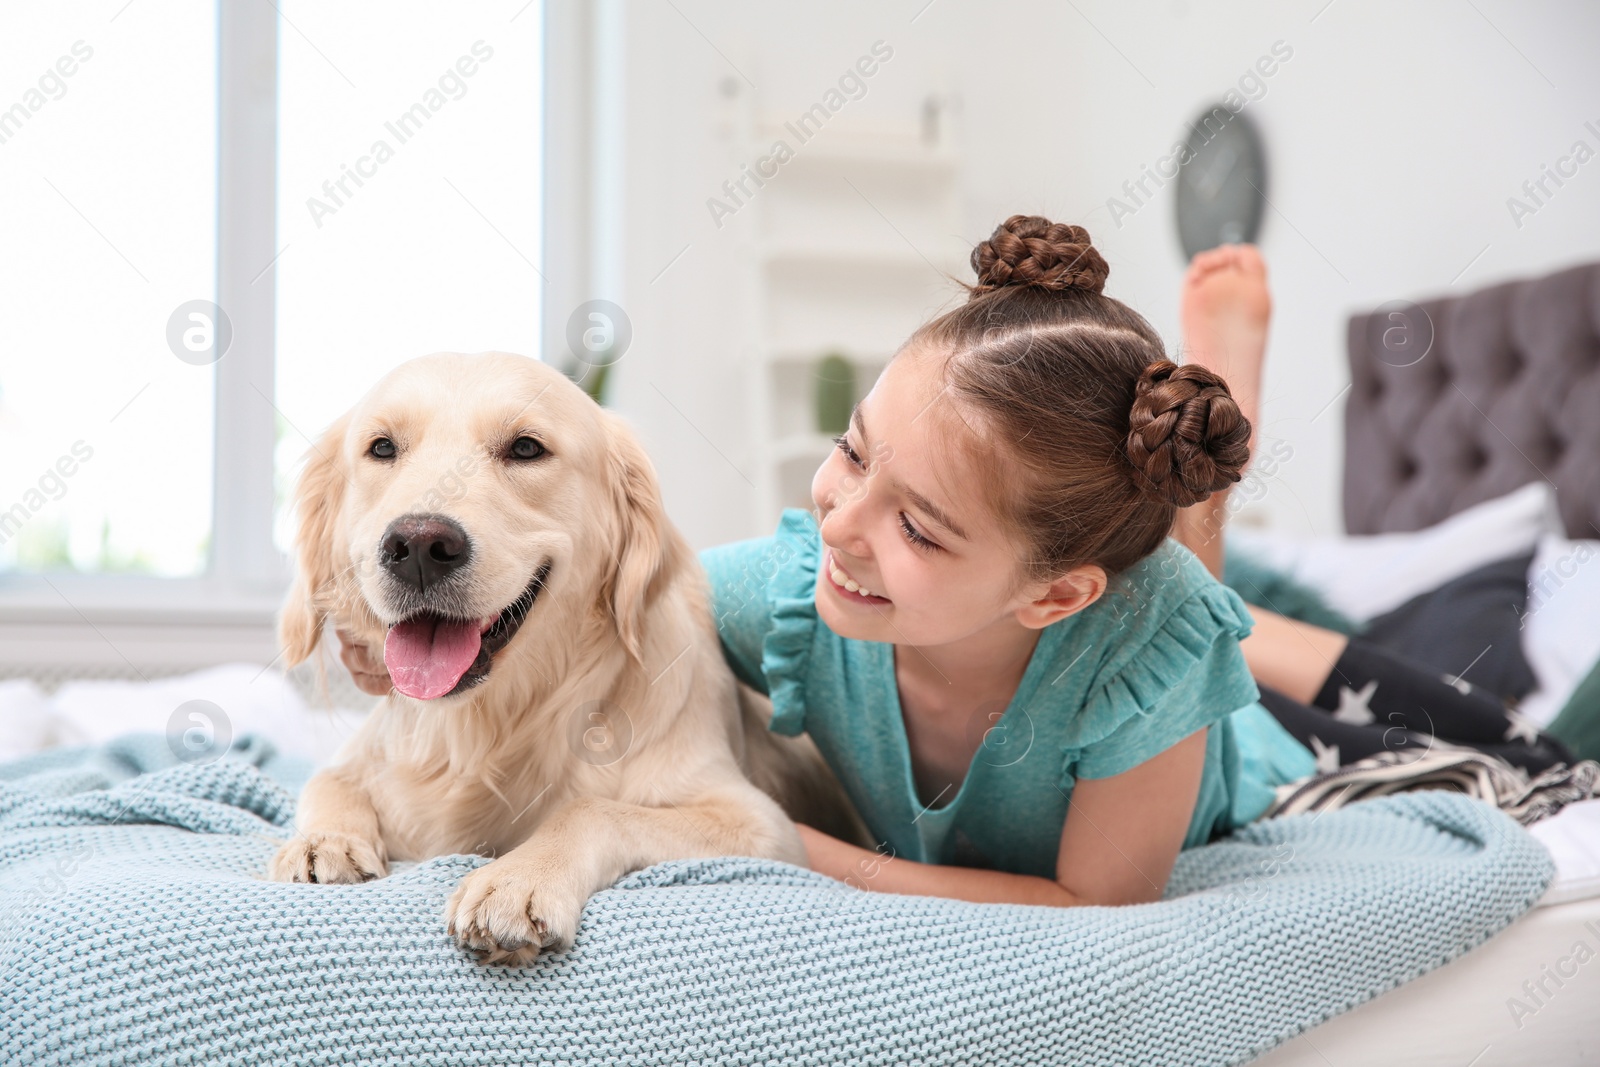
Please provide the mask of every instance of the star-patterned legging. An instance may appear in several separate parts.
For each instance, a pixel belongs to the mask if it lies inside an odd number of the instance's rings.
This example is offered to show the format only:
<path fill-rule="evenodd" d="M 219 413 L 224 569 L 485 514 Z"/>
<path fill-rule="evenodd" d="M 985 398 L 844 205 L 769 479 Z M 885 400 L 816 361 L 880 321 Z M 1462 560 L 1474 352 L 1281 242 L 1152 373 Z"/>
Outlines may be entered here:
<path fill-rule="evenodd" d="M 1261 702 L 1290 733 L 1314 752 L 1320 773 L 1387 750 L 1426 750 L 1433 738 L 1496 755 L 1534 775 L 1557 763 L 1575 764 L 1576 756 L 1560 741 L 1538 729 L 1488 690 L 1456 677 L 1440 675 L 1353 636 L 1309 707 L 1259 683 Z"/>

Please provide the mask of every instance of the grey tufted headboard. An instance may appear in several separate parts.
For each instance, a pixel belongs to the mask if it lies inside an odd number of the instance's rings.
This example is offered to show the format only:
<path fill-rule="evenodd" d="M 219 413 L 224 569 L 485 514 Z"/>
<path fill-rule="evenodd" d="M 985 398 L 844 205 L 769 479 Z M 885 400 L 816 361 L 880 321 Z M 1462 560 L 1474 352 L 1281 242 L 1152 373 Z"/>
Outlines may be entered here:
<path fill-rule="evenodd" d="M 1600 538 L 1600 263 L 1570 268 L 1541 278 L 1500 284 L 1457 297 L 1391 304 L 1349 319 L 1348 345 L 1352 384 L 1346 403 L 1343 505 L 1347 534 L 1413 531 L 1537 479 L 1553 483 L 1569 537 Z"/>

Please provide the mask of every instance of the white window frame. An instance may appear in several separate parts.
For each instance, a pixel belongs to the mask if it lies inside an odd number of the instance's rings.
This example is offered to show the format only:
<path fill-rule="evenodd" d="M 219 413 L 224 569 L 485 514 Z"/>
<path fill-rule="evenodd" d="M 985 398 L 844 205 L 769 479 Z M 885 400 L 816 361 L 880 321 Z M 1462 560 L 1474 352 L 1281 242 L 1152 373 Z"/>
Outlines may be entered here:
<path fill-rule="evenodd" d="M 0 575 L 0 676 L 100 673 L 139 677 L 235 660 L 269 663 L 278 653 L 274 623 L 292 568 L 273 540 L 274 477 L 275 270 L 261 267 L 276 262 L 279 13 L 270 0 L 218 0 L 218 208 L 216 300 L 233 322 L 233 345 L 215 365 L 214 465 L 211 548 L 204 573 L 192 578 L 61 573 Z M 601 39 L 620 35 L 620 5 L 610 0 L 592 6 L 582 0 L 544 0 L 544 88 L 546 173 L 541 248 L 544 263 L 561 263 L 545 293 L 544 308 L 577 306 L 589 294 L 595 258 L 595 196 L 590 192 L 596 154 L 613 138 L 594 135 L 596 78 L 615 74 L 595 61 Z M 540 333 L 547 351 L 564 349 L 564 321 L 546 312 Z"/>

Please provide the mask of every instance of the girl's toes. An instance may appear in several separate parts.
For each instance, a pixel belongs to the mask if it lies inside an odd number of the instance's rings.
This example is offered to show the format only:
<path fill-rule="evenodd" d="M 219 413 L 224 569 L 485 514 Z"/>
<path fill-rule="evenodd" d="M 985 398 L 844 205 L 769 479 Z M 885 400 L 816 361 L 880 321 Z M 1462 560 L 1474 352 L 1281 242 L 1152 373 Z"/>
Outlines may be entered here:
<path fill-rule="evenodd" d="M 1197 253 L 1191 260 L 1189 271 L 1191 281 L 1198 281 L 1206 275 L 1227 265 L 1229 260 L 1228 246 L 1223 245 Z"/>
<path fill-rule="evenodd" d="M 1243 244 L 1235 246 L 1236 252 L 1235 262 L 1242 271 L 1257 276 L 1266 276 L 1266 267 L 1264 259 L 1261 255 L 1258 247 L 1252 244 Z"/>

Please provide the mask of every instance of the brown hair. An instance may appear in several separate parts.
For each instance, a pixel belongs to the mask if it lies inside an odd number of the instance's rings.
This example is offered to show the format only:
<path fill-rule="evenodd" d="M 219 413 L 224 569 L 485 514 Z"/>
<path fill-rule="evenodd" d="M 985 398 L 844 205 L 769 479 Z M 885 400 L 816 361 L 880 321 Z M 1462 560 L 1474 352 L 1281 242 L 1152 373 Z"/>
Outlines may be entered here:
<path fill-rule="evenodd" d="M 1082 227 L 1054 223 L 1042 217 L 1014 215 L 974 248 L 970 259 L 978 278 L 965 304 L 926 323 L 901 348 L 944 355 L 944 382 L 978 439 L 966 450 L 1003 521 L 1016 529 L 1025 548 L 1024 581 L 1052 580 L 1078 565 L 1094 563 L 1112 576 L 1155 550 L 1172 530 L 1177 511 L 1238 480 L 1247 461 L 1250 427 L 1220 376 L 1196 364 L 1178 365 L 1166 359 L 1162 340 L 1141 314 L 1101 292 L 1110 269 Z"/>

